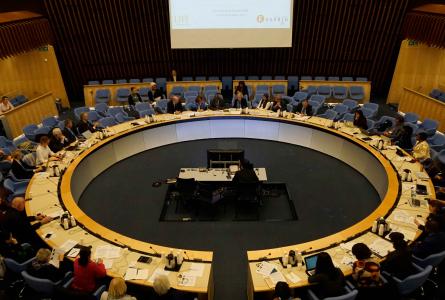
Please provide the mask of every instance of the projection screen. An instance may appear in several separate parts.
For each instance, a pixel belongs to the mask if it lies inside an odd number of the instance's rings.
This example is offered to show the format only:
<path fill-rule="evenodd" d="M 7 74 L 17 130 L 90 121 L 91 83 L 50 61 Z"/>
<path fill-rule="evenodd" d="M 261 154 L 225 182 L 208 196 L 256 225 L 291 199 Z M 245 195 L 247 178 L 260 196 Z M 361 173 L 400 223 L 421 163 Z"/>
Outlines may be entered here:
<path fill-rule="evenodd" d="M 272 47 L 292 47 L 292 26 L 293 0 L 169 0 L 171 45 L 172 49 L 191 48 L 249 48 Z"/>

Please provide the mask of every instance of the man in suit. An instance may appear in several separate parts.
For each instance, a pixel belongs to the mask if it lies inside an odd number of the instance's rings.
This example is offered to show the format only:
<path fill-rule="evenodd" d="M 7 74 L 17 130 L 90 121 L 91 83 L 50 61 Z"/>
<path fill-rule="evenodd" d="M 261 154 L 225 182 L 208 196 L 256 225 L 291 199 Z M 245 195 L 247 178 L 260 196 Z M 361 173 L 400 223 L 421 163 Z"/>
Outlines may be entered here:
<path fill-rule="evenodd" d="M 128 104 L 133 106 L 138 102 L 142 102 L 142 99 L 138 91 L 135 87 L 131 87 L 131 92 L 129 96 L 128 97 Z"/>
<path fill-rule="evenodd" d="M 182 103 L 181 102 L 178 96 L 172 96 L 167 104 L 167 113 L 172 114 L 178 114 L 182 113 L 183 109 Z"/>
<path fill-rule="evenodd" d="M 153 83 L 151 87 L 151 89 L 148 93 L 148 95 L 150 102 L 153 102 L 158 100 L 162 98 L 163 95 L 161 90 L 157 88 L 157 84 Z"/>
<path fill-rule="evenodd" d="M 68 144 L 69 144 L 77 140 L 76 134 L 74 133 L 73 126 L 73 121 L 70 119 L 66 119 L 64 122 L 64 128 L 62 132 L 64 136 L 68 139 Z"/>
<path fill-rule="evenodd" d="M 224 109 L 224 100 L 221 94 L 219 93 L 217 93 L 211 101 L 210 106 L 209 108 L 212 110 L 219 110 Z"/>
<path fill-rule="evenodd" d="M 88 114 L 87 112 L 83 112 L 80 116 L 80 120 L 77 126 L 77 130 L 79 135 L 80 135 L 87 131 L 94 132 L 96 131 L 96 128 L 98 124 L 96 121 L 94 124 L 91 124 L 88 119 Z"/>
<path fill-rule="evenodd" d="M 309 104 L 307 99 L 304 99 L 299 103 L 293 111 L 295 113 L 301 114 L 304 115 L 311 116 L 313 115 L 312 106 Z"/>
<path fill-rule="evenodd" d="M 235 98 L 233 104 L 233 108 L 238 108 L 245 109 L 248 105 L 246 98 L 244 97 L 242 93 L 238 91 L 235 96 Z"/>

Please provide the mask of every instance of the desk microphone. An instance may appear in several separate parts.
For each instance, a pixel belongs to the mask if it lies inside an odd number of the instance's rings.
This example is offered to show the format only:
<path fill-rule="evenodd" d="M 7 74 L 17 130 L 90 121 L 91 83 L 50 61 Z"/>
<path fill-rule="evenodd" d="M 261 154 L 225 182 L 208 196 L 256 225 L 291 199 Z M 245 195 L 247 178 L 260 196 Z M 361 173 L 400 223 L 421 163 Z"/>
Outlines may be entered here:
<path fill-rule="evenodd" d="M 163 256 L 151 246 L 149 247 L 155 254 L 155 256 L 159 257 Z"/>
<path fill-rule="evenodd" d="M 124 244 L 116 239 L 114 239 L 114 242 L 123 248 L 128 248 L 127 245 Z"/>
<path fill-rule="evenodd" d="M 266 256 L 260 257 L 259 260 L 267 260 L 269 256 L 270 257 L 272 254 L 269 252 Z"/>
<path fill-rule="evenodd" d="M 190 260 L 189 255 L 188 257 L 187 251 L 183 251 L 184 254 L 187 258 L 187 260 Z"/>

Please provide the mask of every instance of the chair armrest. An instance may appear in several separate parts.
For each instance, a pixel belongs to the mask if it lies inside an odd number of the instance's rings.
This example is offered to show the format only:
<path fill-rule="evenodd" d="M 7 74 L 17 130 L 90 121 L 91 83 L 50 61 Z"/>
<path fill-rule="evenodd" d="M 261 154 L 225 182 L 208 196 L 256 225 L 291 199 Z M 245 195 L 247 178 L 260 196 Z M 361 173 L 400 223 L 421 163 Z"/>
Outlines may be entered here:
<path fill-rule="evenodd" d="M 346 288 L 351 290 L 351 291 L 357 288 L 348 280 L 345 281 L 346 285 Z"/>
<path fill-rule="evenodd" d="M 311 289 L 308 289 L 308 298 L 311 300 L 320 300 Z"/>
<path fill-rule="evenodd" d="M 22 187 L 27 187 L 28 183 L 29 185 L 30 180 L 25 180 L 27 181 L 18 181 L 16 182 L 17 186 L 17 189 L 24 188 Z"/>
<path fill-rule="evenodd" d="M 388 278 L 392 278 L 396 283 L 400 283 L 401 281 L 401 280 L 394 276 L 393 276 L 389 273 L 385 271 L 383 271 L 380 276 L 383 282 L 386 284 L 388 283 L 387 279 L 383 276 L 381 275 L 384 275 L 388 277 Z"/>
<path fill-rule="evenodd" d="M 71 285 L 74 279 L 75 278 L 72 278 L 66 282 L 63 286 L 64 288 L 68 289 Z"/>
<path fill-rule="evenodd" d="M 26 261 L 22 263 L 22 265 L 27 266 L 32 263 L 32 261 L 36 258 L 34 257 L 31 258 Z"/>
<path fill-rule="evenodd" d="M 412 264 L 415 269 L 418 269 L 416 270 L 420 272 L 424 271 L 424 268 L 421 267 L 413 262 Z"/>
<path fill-rule="evenodd" d="M 74 272 L 69 271 L 65 273 L 64 278 L 66 280 L 71 277 L 72 277 L 73 273 Z"/>
<path fill-rule="evenodd" d="M 107 286 L 103 285 L 101 286 L 94 292 L 93 296 L 97 298 L 97 299 L 101 299 L 100 298 L 102 294 L 106 289 L 106 287 Z"/>

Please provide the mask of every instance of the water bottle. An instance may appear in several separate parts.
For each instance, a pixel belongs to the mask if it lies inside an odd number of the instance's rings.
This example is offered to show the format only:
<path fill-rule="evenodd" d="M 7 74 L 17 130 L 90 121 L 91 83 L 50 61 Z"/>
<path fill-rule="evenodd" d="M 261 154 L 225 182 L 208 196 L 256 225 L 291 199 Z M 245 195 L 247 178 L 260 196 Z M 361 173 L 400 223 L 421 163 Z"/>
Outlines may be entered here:
<path fill-rule="evenodd" d="M 288 254 L 285 252 L 282 257 L 282 263 L 284 267 L 287 267 L 288 261 Z"/>
<path fill-rule="evenodd" d="M 373 229 L 371 229 L 373 233 L 376 233 L 377 231 L 378 223 L 376 219 L 373 223 L 372 228 Z"/>
<path fill-rule="evenodd" d="M 383 236 L 385 231 L 385 226 L 384 224 L 380 224 L 379 226 L 378 233 L 379 236 Z"/>
<path fill-rule="evenodd" d="M 71 227 L 75 227 L 76 225 L 76 221 L 74 217 L 72 215 L 70 219 Z"/>

